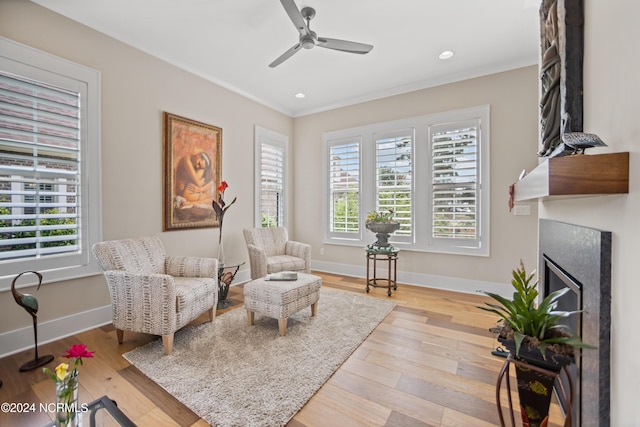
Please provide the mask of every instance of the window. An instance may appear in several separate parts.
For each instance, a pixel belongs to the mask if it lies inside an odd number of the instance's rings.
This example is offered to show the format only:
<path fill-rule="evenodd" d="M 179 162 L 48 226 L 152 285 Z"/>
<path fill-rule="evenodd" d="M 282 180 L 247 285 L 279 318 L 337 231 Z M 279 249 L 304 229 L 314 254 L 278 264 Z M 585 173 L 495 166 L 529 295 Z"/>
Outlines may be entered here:
<path fill-rule="evenodd" d="M 352 139 L 330 141 L 328 150 L 329 174 L 329 233 L 333 236 L 339 238 L 353 238 L 359 236 L 360 216 L 359 204 L 360 180 L 359 174 L 360 170 L 360 141 Z"/>
<path fill-rule="evenodd" d="M 99 111 L 99 76 L 97 72 L 4 39 L 0 38 L 0 148 L 0 265 L 3 275 L 0 279 L 0 289 L 8 287 L 11 276 L 26 270 L 37 270 L 46 274 L 48 282 L 98 273 L 97 267 L 89 254 L 91 245 L 100 240 L 99 151 L 98 125 Z"/>
<path fill-rule="evenodd" d="M 391 236 L 391 242 L 400 249 L 489 256 L 489 194 L 488 190 L 489 126 L 489 106 L 471 108 L 330 132 L 323 134 L 325 168 L 324 213 L 324 243 L 365 246 L 376 239 L 364 226 L 367 213 L 372 210 L 385 211 L 392 210 L 402 227 Z"/>
<path fill-rule="evenodd" d="M 432 206 L 431 227 L 433 239 L 451 239 L 477 240 L 478 236 L 477 206 L 478 202 L 478 135 L 479 122 L 474 121 L 468 123 L 460 122 L 443 125 L 433 125 L 430 130 L 430 140 L 432 148 L 432 167 L 431 196 Z"/>
<path fill-rule="evenodd" d="M 393 211 L 395 220 L 400 222 L 401 228 L 396 232 L 396 236 L 412 236 L 412 167 L 413 129 L 383 135 L 375 135 L 376 157 L 376 211 Z"/>
<path fill-rule="evenodd" d="M 284 135 L 256 126 L 255 133 L 256 167 L 256 188 L 260 189 L 256 193 L 256 227 L 274 227 L 285 226 L 285 178 L 288 138 Z"/>

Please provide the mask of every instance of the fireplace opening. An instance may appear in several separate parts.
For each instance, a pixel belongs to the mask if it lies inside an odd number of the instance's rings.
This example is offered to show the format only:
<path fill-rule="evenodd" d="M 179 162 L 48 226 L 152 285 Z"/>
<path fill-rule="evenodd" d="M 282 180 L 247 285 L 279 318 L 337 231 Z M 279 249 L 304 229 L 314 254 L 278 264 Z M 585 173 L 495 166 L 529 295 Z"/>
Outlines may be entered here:
<path fill-rule="evenodd" d="M 561 311 L 578 311 L 583 310 L 582 301 L 582 285 L 565 272 L 548 257 L 543 254 L 544 264 L 544 276 L 546 279 L 544 285 L 544 296 L 548 295 L 553 292 L 566 288 L 571 290 L 559 298 L 557 309 Z M 568 373 L 572 383 L 573 383 L 574 399 L 572 410 L 572 418 L 574 425 L 581 426 L 580 416 L 581 412 L 581 379 L 582 375 L 581 362 L 581 349 L 575 349 L 575 363 L 568 367 Z M 572 334 L 582 338 L 582 313 L 577 313 L 561 321 L 561 323 L 567 326 Z M 556 397 L 565 416 L 567 409 L 567 404 L 559 398 L 560 394 L 559 386 L 557 383 L 554 388 L 556 393 Z M 569 379 L 563 375 L 559 378 L 565 390 L 570 390 Z"/>

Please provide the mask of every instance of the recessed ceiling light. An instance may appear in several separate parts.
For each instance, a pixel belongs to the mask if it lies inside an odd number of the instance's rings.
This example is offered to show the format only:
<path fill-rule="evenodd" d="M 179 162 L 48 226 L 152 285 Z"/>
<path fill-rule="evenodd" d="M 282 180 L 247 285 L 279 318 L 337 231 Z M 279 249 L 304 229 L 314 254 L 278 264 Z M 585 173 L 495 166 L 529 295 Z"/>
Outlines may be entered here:
<path fill-rule="evenodd" d="M 439 59 L 446 60 L 444 59 L 449 59 L 454 56 L 454 52 L 449 50 L 445 50 L 439 54 Z"/>
<path fill-rule="evenodd" d="M 299 99 L 305 98 L 306 95 L 303 93 L 300 92 L 295 94 L 295 97 Z"/>

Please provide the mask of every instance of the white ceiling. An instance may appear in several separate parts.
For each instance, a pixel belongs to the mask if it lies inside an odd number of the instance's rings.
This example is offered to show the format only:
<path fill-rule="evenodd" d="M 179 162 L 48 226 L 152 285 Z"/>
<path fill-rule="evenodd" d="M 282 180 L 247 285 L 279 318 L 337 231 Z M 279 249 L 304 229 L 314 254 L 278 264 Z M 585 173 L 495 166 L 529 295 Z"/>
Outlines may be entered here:
<path fill-rule="evenodd" d="M 364 56 L 316 47 L 310 50 L 301 50 L 276 68 L 268 68 L 269 64 L 298 41 L 298 32 L 278 0 L 30 0 L 36 3 L 177 66 L 293 117 L 378 98 L 530 65 L 538 63 L 539 47 L 538 0 L 378 0 L 295 0 L 298 7 L 313 6 L 317 13 L 309 26 L 321 37 L 344 39 L 374 45 L 373 50 Z M 456 56 L 448 60 L 437 59 L 442 50 L 453 50 Z M 307 94 L 303 100 L 293 97 L 298 91 Z"/>

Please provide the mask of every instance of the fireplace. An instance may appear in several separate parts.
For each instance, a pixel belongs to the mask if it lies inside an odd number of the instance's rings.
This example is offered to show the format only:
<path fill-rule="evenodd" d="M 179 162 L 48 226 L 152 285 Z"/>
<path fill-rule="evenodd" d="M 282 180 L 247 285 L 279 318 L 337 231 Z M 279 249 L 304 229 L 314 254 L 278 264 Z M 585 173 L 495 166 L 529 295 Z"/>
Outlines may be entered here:
<path fill-rule="evenodd" d="M 573 418 L 575 426 L 595 426 L 608 427 L 610 423 L 610 369 L 610 342 L 609 338 L 611 297 L 611 233 L 586 227 L 541 218 L 539 226 L 539 264 L 541 292 L 545 295 L 558 289 L 568 287 L 572 290 L 566 293 L 559 302 L 559 310 L 584 310 L 581 314 L 568 319 L 565 323 L 587 343 L 596 346 L 596 349 L 584 349 L 576 354 L 576 362 L 570 370 L 574 385 L 574 399 Z"/>

